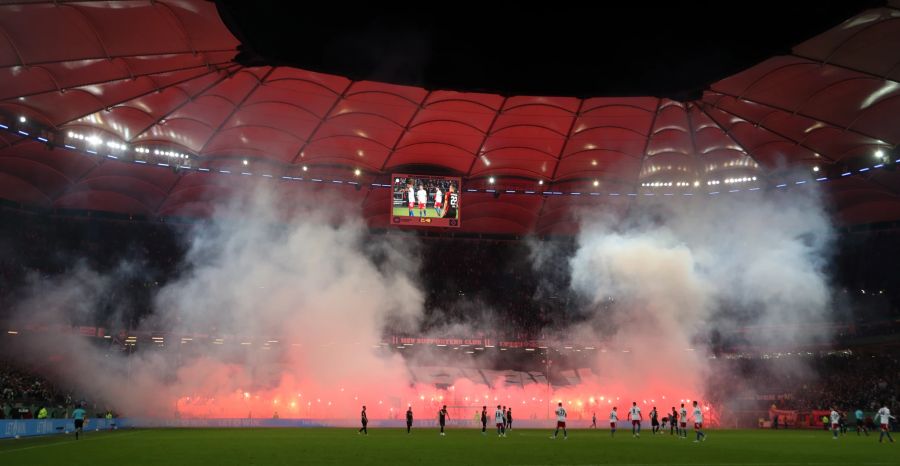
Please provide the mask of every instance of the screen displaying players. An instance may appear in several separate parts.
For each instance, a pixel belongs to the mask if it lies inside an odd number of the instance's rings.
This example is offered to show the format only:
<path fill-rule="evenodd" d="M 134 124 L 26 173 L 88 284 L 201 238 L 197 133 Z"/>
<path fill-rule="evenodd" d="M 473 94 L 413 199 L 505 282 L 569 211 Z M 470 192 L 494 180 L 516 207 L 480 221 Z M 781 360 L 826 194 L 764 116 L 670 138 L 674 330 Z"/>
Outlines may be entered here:
<path fill-rule="evenodd" d="M 403 174 L 393 174 L 392 179 L 392 204 L 391 223 L 400 226 L 419 226 L 460 227 L 460 194 L 461 179 L 456 177 Z"/>

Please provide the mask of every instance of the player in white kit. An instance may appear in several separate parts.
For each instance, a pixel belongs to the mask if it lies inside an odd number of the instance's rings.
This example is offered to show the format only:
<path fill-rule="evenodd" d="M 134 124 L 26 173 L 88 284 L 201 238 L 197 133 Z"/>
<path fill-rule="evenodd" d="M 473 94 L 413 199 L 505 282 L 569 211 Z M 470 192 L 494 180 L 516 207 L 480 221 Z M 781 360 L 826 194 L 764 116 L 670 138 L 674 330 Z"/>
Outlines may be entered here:
<path fill-rule="evenodd" d="M 419 188 L 417 195 L 419 214 L 420 217 L 424 217 L 428 214 L 426 213 L 427 199 L 427 192 L 420 183 Z"/>
<path fill-rule="evenodd" d="M 632 426 L 633 437 L 640 437 L 641 424 L 642 418 L 642 414 L 640 409 L 634 401 L 632 406 L 629 411 L 629 419 L 631 420 Z"/>
<path fill-rule="evenodd" d="M 834 407 L 831 408 L 830 418 L 831 428 L 833 435 L 833 439 L 837 441 L 838 435 L 840 428 L 840 413 L 836 411 Z"/>
<path fill-rule="evenodd" d="M 409 216 L 413 216 L 414 214 L 413 210 L 415 205 L 415 194 L 413 186 L 411 182 L 407 185 L 408 206 L 409 212 Z"/>
<path fill-rule="evenodd" d="M 687 413 L 687 411 L 683 403 L 682 402 L 679 414 L 680 424 L 679 423 L 681 438 L 686 438 Z"/>
<path fill-rule="evenodd" d="M 705 441 L 706 436 L 702 429 L 703 421 L 703 417 L 702 410 L 695 399 L 693 402 L 693 408 L 694 428 L 697 437 L 694 442 Z"/>
<path fill-rule="evenodd" d="M 495 420 L 498 436 L 499 437 L 505 437 L 505 417 L 500 405 L 498 405 L 495 411 Z"/>
<path fill-rule="evenodd" d="M 440 218 L 441 215 L 443 194 L 439 186 L 435 188 L 434 201 L 434 205 L 435 215 Z"/>
<path fill-rule="evenodd" d="M 559 429 L 562 428 L 564 433 L 564 440 L 567 440 L 566 420 L 567 412 L 563 406 L 562 402 L 558 402 L 558 407 L 555 412 L 557 416 L 557 424 L 556 429 L 553 436 L 549 437 L 552 439 L 556 439 L 558 435 Z"/>
<path fill-rule="evenodd" d="M 618 420 L 617 407 L 614 407 L 610 413 L 610 419 L 611 437 L 614 437 L 614 435 L 616 431 L 616 424 Z"/>
<path fill-rule="evenodd" d="M 884 437 L 886 436 L 892 444 L 894 441 L 890 434 L 889 427 L 890 419 L 894 419 L 895 417 L 891 415 L 890 411 L 886 406 L 881 407 L 876 414 L 876 418 L 879 422 L 881 431 L 879 439 L 879 443 L 882 443 Z"/>

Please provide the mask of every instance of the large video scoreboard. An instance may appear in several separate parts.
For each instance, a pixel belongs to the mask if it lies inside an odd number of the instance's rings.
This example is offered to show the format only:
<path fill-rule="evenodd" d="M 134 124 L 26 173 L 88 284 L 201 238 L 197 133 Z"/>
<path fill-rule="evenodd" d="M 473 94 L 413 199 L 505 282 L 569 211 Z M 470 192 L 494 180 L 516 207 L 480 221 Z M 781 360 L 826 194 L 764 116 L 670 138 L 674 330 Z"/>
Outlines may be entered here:
<path fill-rule="evenodd" d="M 391 221 L 392 225 L 405 226 L 460 227 L 460 219 L 461 179 L 457 177 L 405 174 L 395 174 L 392 176 Z"/>

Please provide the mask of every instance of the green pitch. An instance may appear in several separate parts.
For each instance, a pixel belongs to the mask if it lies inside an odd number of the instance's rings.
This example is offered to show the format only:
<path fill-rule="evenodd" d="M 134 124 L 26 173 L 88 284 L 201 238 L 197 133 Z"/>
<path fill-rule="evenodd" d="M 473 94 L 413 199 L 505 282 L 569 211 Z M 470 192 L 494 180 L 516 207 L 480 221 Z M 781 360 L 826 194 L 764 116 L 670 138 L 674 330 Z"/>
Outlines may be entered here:
<path fill-rule="evenodd" d="M 409 216 L 409 209 L 406 207 L 393 207 L 393 216 Z M 436 213 L 434 208 L 429 206 L 426 210 L 426 218 L 437 218 L 439 217 Z M 419 217 L 419 212 L 418 208 L 413 209 L 414 217 Z"/>
<path fill-rule="evenodd" d="M 633 439 L 629 431 L 619 431 L 613 440 L 606 430 L 571 430 L 568 440 L 548 438 L 549 430 L 513 430 L 504 438 L 474 430 L 449 429 L 446 437 L 440 437 L 435 429 L 414 429 L 411 436 L 398 429 L 371 429 L 369 436 L 361 436 L 351 429 L 302 429 L 273 428 L 269 429 L 193 429 L 127 430 L 104 433 L 89 432 L 81 441 L 71 435 L 0 441 L 0 464 L 7 465 L 155 465 L 316 465 L 333 464 L 432 465 L 470 464 L 482 466 L 567 464 L 572 465 L 751 465 L 900 465 L 900 444 L 878 444 L 877 435 L 866 437 L 849 434 L 834 441 L 826 431 L 709 431 L 707 442 L 699 443 L 645 432 L 640 439 Z"/>

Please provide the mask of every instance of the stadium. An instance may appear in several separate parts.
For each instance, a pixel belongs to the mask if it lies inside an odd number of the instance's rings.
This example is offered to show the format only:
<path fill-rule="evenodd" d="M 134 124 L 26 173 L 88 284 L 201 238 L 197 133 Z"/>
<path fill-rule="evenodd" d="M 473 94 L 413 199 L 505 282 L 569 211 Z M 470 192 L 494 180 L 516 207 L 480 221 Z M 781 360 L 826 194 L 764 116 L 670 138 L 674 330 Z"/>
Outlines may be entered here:
<path fill-rule="evenodd" d="M 830 465 L 900 465 L 897 445 L 900 371 L 900 1 L 766 2 L 730 6 L 713 3 L 646 5 L 474 5 L 362 6 L 195 0 L 1 1 L 0 14 L 0 464 L 161 464 Z"/>

